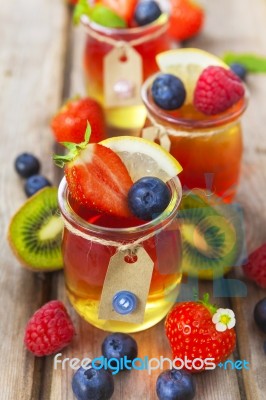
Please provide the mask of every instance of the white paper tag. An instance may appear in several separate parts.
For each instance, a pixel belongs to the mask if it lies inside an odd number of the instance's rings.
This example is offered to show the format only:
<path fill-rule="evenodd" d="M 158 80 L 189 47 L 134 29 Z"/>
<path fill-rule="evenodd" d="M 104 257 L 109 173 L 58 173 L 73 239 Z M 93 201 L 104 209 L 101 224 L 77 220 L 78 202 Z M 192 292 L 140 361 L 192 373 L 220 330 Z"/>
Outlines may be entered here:
<path fill-rule="evenodd" d="M 142 62 L 142 58 L 138 52 L 132 47 L 123 47 L 119 48 L 115 47 L 104 57 L 104 101 L 106 107 L 121 107 L 137 105 L 141 103 L 140 91 L 143 79 Z"/>
<path fill-rule="evenodd" d="M 142 246 L 136 249 L 136 260 L 132 263 L 126 261 L 127 252 L 119 252 L 111 257 L 104 283 L 100 301 L 98 319 L 115 320 L 132 323 L 142 323 L 144 318 L 145 309 L 151 281 L 154 263 Z M 131 314 L 122 315 L 115 311 L 113 307 L 113 302 L 114 296 L 121 291 L 127 291 L 136 296 L 137 301 L 135 310 Z"/>

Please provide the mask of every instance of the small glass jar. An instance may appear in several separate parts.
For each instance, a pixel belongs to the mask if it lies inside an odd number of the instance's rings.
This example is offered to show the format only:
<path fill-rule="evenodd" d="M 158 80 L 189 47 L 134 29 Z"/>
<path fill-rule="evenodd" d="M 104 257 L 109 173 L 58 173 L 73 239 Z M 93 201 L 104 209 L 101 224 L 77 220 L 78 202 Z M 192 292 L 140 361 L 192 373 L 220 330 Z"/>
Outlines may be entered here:
<path fill-rule="evenodd" d="M 154 140 L 160 143 L 179 161 L 183 168 L 183 170 L 179 176 L 184 191 L 198 188 L 211 191 L 222 198 L 226 202 L 231 202 L 235 196 L 240 176 L 241 164 L 243 150 L 242 131 L 240 119 L 247 107 L 247 96 L 242 99 L 236 104 L 226 111 L 218 115 L 212 116 L 206 116 L 196 111 L 192 105 L 183 106 L 180 110 L 169 112 L 165 111 L 157 106 L 152 99 L 151 90 L 152 83 L 158 75 L 157 73 L 146 80 L 142 87 L 142 99 L 146 107 L 148 115 L 146 126 L 154 126 L 158 134 Z M 142 135 L 145 138 L 145 129 Z"/>
<path fill-rule="evenodd" d="M 87 91 L 89 96 L 94 98 L 102 104 L 105 110 L 107 124 L 111 127 L 123 129 L 137 129 L 143 126 L 146 118 L 145 108 L 141 102 L 140 93 L 141 82 L 158 70 L 155 58 L 157 54 L 169 49 L 171 45 L 170 40 L 167 35 L 168 19 L 164 13 L 156 22 L 142 27 L 122 28 L 108 28 L 92 22 L 85 18 L 81 19 L 87 34 L 84 56 L 84 66 Z M 117 95 L 124 96 L 120 106 L 108 106 L 104 92 L 104 63 L 107 55 L 116 47 L 123 46 L 124 43 L 126 50 L 130 45 L 140 56 L 142 67 L 141 80 L 138 88 L 132 89 L 137 97 L 135 105 L 127 105 L 127 96 L 130 95 L 130 82 L 136 74 L 138 69 L 133 65 L 128 65 L 128 70 L 124 77 L 121 76 L 121 82 L 119 82 L 120 77 L 118 77 L 118 88 L 126 90 L 126 83 L 128 83 L 128 88 L 126 92 L 117 93 Z M 112 62 L 109 66 L 106 73 L 105 80 L 108 81 L 111 79 L 110 71 L 112 68 L 112 75 L 115 70 L 119 71 L 120 65 L 124 63 L 126 57 L 121 56 L 117 62 Z"/>
<path fill-rule="evenodd" d="M 181 258 L 181 244 L 179 227 L 176 217 L 181 196 L 181 186 L 177 177 L 168 182 L 171 193 L 171 199 L 167 208 L 159 217 L 143 225 L 127 228 L 110 228 L 96 225 L 88 222 L 75 213 L 69 201 L 69 193 L 65 178 L 61 182 L 59 189 L 59 205 L 65 224 L 62 246 L 66 286 L 69 299 L 76 311 L 90 324 L 107 331 L 134 332 L 146 329 L 158 323 L 167 313 L 176 301 L 178 295 L 181 278 L 180 266 Z M 132 323 L 120 321 L 101 319 L 98 316 L 100 301 L 110 260 L 117 252 L 117 248 L 113 242 L 128 244 L 137 241 L 154 263 L 144 315 L 143 323 Z M 124 251 L 125 259 L 131 265 L 136 261 L 131 256 L 131 251 Z M 140 277 L 136 277 L 136 287 L 139 283 Z M 106 243 L 112 240 L 112 246 Z M 123 291 L 127 291 L 127 287 L 123 287 Z M 115 298 L 116 292 L 111 297 Z"/>

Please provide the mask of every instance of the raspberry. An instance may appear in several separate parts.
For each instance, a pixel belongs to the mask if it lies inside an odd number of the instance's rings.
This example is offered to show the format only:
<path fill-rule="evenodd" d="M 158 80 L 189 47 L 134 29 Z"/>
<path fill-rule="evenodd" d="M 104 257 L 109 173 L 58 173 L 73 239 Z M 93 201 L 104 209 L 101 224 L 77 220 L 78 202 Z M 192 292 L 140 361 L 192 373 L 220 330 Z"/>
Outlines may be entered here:
<path fill-rule="evenodd" d="M 210 66 L 203 70 L 197 82 L 194 94 L 194 105 L 197 110 L 207 115 L 214 115 L 223 112 L 239 101 L 244 96 L 245 90 L 240 79 L 231 70 L 216 66 Z"/>
<path fill-rule="evenodd" d="M 266 242 L 265 244 L 258 248 L 252 253 L 249 256 L 247 264 L 243 266 L 243 270 L 246 277 L 255 282 L 259 286 L 265 289 L 266 289 Z"/>
<path fill-rule="evenodd" d="M 43 356 L 55 353 L 59 351 L 70 343 L 75 333 L 74 327 L 65 307 L 63 303 L 59 301 L 50 301 L 36 311 L 27 324 L 24 338 L 24 342 L 28 350 L 32 352 L 36 356 Z"/>

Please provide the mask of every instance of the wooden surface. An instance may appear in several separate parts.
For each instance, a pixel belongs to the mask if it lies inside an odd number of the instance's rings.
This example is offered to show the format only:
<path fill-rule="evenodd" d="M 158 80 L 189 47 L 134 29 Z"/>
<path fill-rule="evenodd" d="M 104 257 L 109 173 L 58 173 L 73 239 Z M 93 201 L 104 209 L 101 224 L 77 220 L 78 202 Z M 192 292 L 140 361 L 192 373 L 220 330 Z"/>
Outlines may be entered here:
<path fill-rule="evenodd" d="M 0 300 L 0 396 L 1 400 L 36 400 L 72 400 L 71 379 L 72 373 L 70 369 L 53 370 L 53 357 L 38 359 L 26 352 L 23 346 L 24 327 L 29 317 L 46 301 L 57 298 L 67 302 L 64 289 L 63 273 L 36 275 L 21 268 L 11 253 L 5 238 L 10 217 L 24 201 L 22 184 L 14 172 L 13 161 L 17 154 L 25 150 L 35 152 L 42 161 L 42 172 L 54 182 L 58 183 L 58 173 L 50 160 L 54 145 L 49 127 L 49 120 L 64 98 L 77 93 L 85 94 L 80 63 L 84 39 L 82 31 L 71 27 L 69 10 L 62 0 L 20 0 L 12 1 L 0 0 L 0 110 L 1 128 L 0 233 L 1 237 Z M 243 299 L 222 300 L 224 304 L 233 307 L 237 315 L 238 346 L 233 358 L 250 361 L 251 371 L 225 371 L 220 369 L 196 376 L 197 386 L 196 400 L 264 400 L 266 391 L 266 357 L 263 351 L 263 342 L 266 338 L 258 330 L 253 321 L 252 314 L 255 303 L 265 296 L 265 292 L 248 283 L 248 297 Z M 250 104 L 243 122 L 245 147 L 242 179 L 237 199 L 244 207 L 248 247 L 250 251 L 266 241 L 266 143 L 265 136 L 266 116 L 265 109 L 266 87 L 266 75 L 253 75 L 248 77 L 248 84 L 251 94 Z M 266 0 L 204 0 L 207 17 L 204 31 L 200 36 L 185 45 L 199 47 L 220 55 L 226 50 L 241 51 L 253 51 L 266 55 Z M 146 372 L 134 372 L 116 377 L 113 400 L 156 400 L 155 384 L 158 371 L 149 376 Z M 69 306 L 78 333 L 73 343 L 64 352 L 64 357 L 93 357 L 100 355 L 100 345 L 106 333 L 91 327 L 79 318 Z M 162 355 L 166 357 L 171 355 L 162 325 L 160 324 L 148 331 L 134 335 L 138 342 L 140 356 L 156 357 Z M 212 286 L 201 282 L 200 291 L 212 290 Z"/>

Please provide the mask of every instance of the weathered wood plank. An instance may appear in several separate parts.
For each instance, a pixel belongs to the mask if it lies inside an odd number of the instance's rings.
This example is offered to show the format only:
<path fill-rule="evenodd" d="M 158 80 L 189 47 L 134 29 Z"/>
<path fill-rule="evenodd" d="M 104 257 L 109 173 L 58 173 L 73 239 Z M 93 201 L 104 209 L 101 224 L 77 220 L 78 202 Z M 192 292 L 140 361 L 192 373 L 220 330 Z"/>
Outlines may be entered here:
<path fill-rule="evenodd" d="M 252 50 L 257 39 L 254 35 L 253 26 L 250 21 L 249 6 L 248 1 L 227 2 L 226 6 L 205 0 L 207 13 L 206 27 L 202 35 L 197 39 L 189 44 L 204 48 L 219 55 L 226 50 Z M 219 369 L 215 371 L 196 376 L 198 386 L 197 399 L 213 400 L 228 399 L 236 400 L 245 397 L 241 372 L 237 374 L 233 371 L 225 371 Z M 116 386 L 114 400 L 125 399 L 156 399 L 155 384 L 158 372 L 153 372 L 150 377 L 146 372 L 135 371 L 128 374 L 123 374 L 115 378 Z M 100 345 L 106 333 L 94 329 L 82 321 L 72 312 L 74 318 L 76 322 L 78 337 L 74 342 L 64 353 L 64 357 L 74 357 L 83 358 L 100 356 Z M 164 334 L 163 323 L 145 332 L 134 335 L 140 345 L 140 356 L 148 355 L 150 357 L 160 356 L 171 357 L 171 352 Z M 81 30 L 73 32 L 72 53 L 72 61 L 68 91 L 65 95 L 71 95 L 84 92 L 81 62 L 84 36 Z M 74 399 L 70 384 L 73 372 L 69 367 L 63 371 L 57 370 L 53 376 L 52 394 L 57 398 L 61 395 L 63 399 Z M 63 281 L 60 276 L 59 287 L 60 298 L 65 299 L 65 294 L 62 288 Z M 240 355 L 236 353 L 233 359 L 243 358 L 242 348 L 245 347 L 240 339 Z M 211 285 L 202 284 L 202 290 L 211 289 Z M 258 93 L 253 100 L 255 107 L 258 103 Z M 247 204 L 252 204 L 249 197 L 245 196 Z M 241 317 L 242 305 L 239 310 L 236 308 Z M 224 18 L 225 24 L 218 24 Z M 254 13 L 257 19 L 258 14 L 257 9 Z M 249 115 L 245 120 L 252 121 Z M 261 126 L 258 118 L 256 125 Z M 247 163 L 245 155 L 245 171 Z M 261 239 L 261 231 L 257 234 Z M 57 382 L 62 380 L 62 386 Z M 256 181 L 253 186 L 258 187 Z M 246 382 L 247 393 L 249 389 Z M 249 78 L 252 80 L 257 78 Z M 246 377 L 244 373 L 245 382 Z"/>
<path fill-rule="evenodd" d="M 0 376 L 1 399 L 5 400 L 39 398 L 44 360 L 36 359 L 23 349 L 24 328 L 28 318 L 50 295 L 50 276 L 39 276 L 22 269 L 9 250 L 5 238 L 10 217 L 25 200 L 22 188 L 23 184 L 16 175 L 13 168 L 13 161 L 18 154 L 24 151 L 33 151 L 42 161 L 42 172 L 53 181 L 53 166 L 49 159 L 53 142 L 49 129 L 49 120 L 51 115 L 58 106 L 61 98 L 65 50 L 65 36 L 68 20 L 68 13 L 65 4 L 60 0 L 50 1 L 18 0 L 14 2 L 1 1 L 0 26 L 1 45 L 0 50 L 0 79 L 1 97 L 0 104 L 1 126 L 1 138 L 2 144 L 0 148 L 1 172 L 1 221 L 0 230 L 2 239 L 0 244 L 1 254 L 1 267 L 0 272 L 1 288 L 0 295 L 1 345 Z"/>
<path fill-rule="evenodd" d="M 53 145 L 48 126 L 49 120 L 64 98 L 78 93 L 84 94 L 81 57 L 83 46 L 83 34 L 81 29 L 70 32 L 70 37 L 66 34 L 68 15 L 63 3 L 59 0 L 53 2 L 28 0 L 27 5 L 18 0 L 15 5 L 1 1 L 0 32 L 2 40 L 0 51 L 0 84 L 2 99 L 0 103 L 0 112 L 2 124 L 1 134 L 5 141 L 5 147 L 0 149 L 2 164 L 10 167 L 1 171 L 1 232 L 4 237 L 10 216 L 24 200 L 20 182 L 13 171 L 10 162 L 20 152 L 26 149 L 35 152 L 45 163 L 42 171 L 52 179 L 57 175 L 50 161 L 51 150 Z M 0 299 L 5 306 L 0 310 L 1 326 L 1 336 L 6 339 L 0 341 L 1 359 L 0 385 L 2 389 L 1 398 L 10 400 L 18 397 L 22 399 L 55 399 L 72 400 L 71 379 L 73 372 L 70 368 L 53 370 L 53 356 L 44 360 L 36 359 L 22 350 L 23 328 L 28 318 L 39 305 L 50 298 L 59 298 L 66 302 L 62 272 L 43 278 L 21 269 L 8 250 L 5 243 L 1 242 L 2 267 L 0 271 L 1 286 Z M 249 284 L 248 299 L 234 299 L 233 304 L 238 320 L 237 326 L 239 353 L 233 357 L 251 361 L 251 371 L 238 372 L 218 370 L 196 376 L 198 387 L 196 399 L 213 400 L 231 400 L 245 399 L 245 392 L 248 400 L 262 400 L 265 394 L 265 356 L 262 349 L 263 337 L 254 325 L 252 314 L 254 304 L 266 294 Z M 266 216 L 265 201 L 266 150 L 264 144 L 264 128 L 266 121 L 262 106 L 266 91 L 266 79 L 262 76 L 251 76 L 248 81 L 251 94 L 250 106 L 244 121 L 245 149 L 243 175 L 238 197 L 245 209 L 248 248 L 252 249 L 266 240 L 266 232 L 263 228 Z M 188 44 L 203 48 L 219 55 L 226 50 L 266 52 L 265 26 L 266 4 L 264 0 L 255 0 L 251 8 L 249 0 L 240 0 L 217 2 L 205 0 L 207 15 L 206 26 L 202 35 Z M 155 386 L 157 370 L 150 376 L 145 372 L 135 371 L 116 377 L 114 400 L 131 399 L 151 400 L 156 399 Z M 69 308 L 77 330 L 77 336 L 71 345 L 63 352 L 63 357 L 99 357 L 101 343 L 106 334 L 90 326 L 80 319 L 74 311 Z M 161 323 L 148 331 L 134 335 L 139 344 L 140 356 L 156 357 L 162 355 L 169 358 L 171 354 Z M 70 78 L 62 83 L 66 43 L 70 38 L 70 49 L 66 71 Z M 201 291 L 211 290 L 211 285 L 201 284 Z M 20 8 L 24 10 L 23 14 L 16 11 Z"/>
<path fill-rule="evenodd" d="M 247 82 L 250 93 L 250 103 L 243 121 L 244 145 L 244 155 L 242 175 L 237 199 L 244 208 L 244 213 L 246 232 L 246 238 L 248 253 L 266 241 L 266 232 L 265 228 L 266 218 L 265 190 L 266 174 L 266 159 L 265 132 L 266 116 L 264 110 L 266 91 L 266 75 L 250 75 Z M 208 16 L 203 34 L 193 41 L 194 45 L 213 52 L 219 56 L 228 50 L 242 52 L 253 52 L 264 55 L 266 54 L 266 37 L 265 33 L 266 5 L 265 0 L 258 0 L 251 5 L 249 1 L 237 0 L 231 2 L 226 0 L 221 4 L 207 0 L 205 0 Z M 265 398 L 266 387 L 265 374 L 265 356 L 263 349 L 264 336 L 255 325 L 253 318 L 253 310 L 256 303 L 265 296 L 265 291 L 259 289 L 246 281 L 248 290 L 247 298 L 232 298 L 232 304 L 237 316 L 237 332 L 239 353 L 240 359 L 250 361 L 250 371 L 243 370 L 240 379 L 243 379 L 247 400 L 260 400 Z"/>

